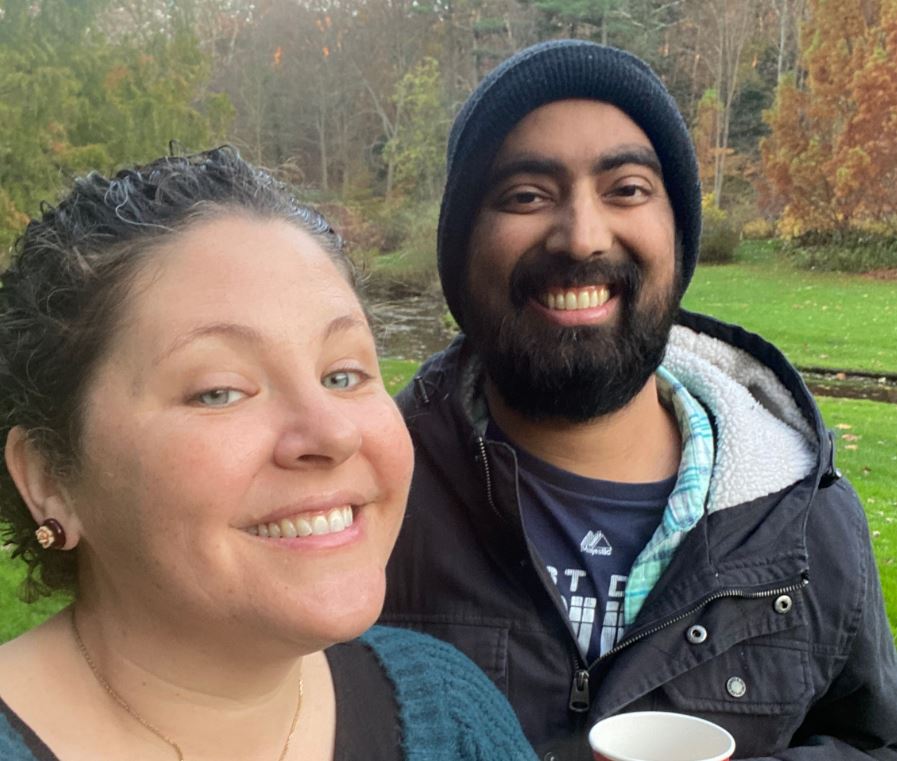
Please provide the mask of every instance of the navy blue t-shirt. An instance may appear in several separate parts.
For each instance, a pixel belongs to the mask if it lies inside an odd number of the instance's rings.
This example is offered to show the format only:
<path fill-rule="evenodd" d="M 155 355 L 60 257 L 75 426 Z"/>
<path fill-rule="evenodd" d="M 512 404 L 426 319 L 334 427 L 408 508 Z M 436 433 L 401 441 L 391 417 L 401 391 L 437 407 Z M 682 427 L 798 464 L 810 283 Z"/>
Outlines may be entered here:
<path fill-rule="evenodd" d="M 531 455 L 512 443 L 491 421 L 488 430 L 489 437 L 508 443 L 517 452 L 522 520 L 525 533 L 557 586 L 581 652 L 589 662 L 614 646 L 623 635 L 623 603 L 627 578 L 634 561 L 653 535 L 662 518 L 669 496 L 675 485 L 676 477 L 650 483 L 620 483 L 583 477 L 558 468 Z"/>

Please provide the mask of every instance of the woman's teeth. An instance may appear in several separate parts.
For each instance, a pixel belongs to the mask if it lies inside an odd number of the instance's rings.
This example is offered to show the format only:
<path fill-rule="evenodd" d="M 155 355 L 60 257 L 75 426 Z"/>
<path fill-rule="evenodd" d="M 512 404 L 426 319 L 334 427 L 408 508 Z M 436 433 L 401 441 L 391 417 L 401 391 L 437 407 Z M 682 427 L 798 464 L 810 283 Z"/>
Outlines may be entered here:
<path fill-rule="evenodd" d="M 245 530 L 252 535 L 267 538 L 290 538 L 329 534 L 341 532 L 353 524 L 353 511 L 351 506 L 330 509 L 326 513 L 282 519 L 276 522 L 260 523 Z"/>
<path fill-rule="evenodd" d="M 542 304 L 549 309 L 560 310 L 575 310 L 599 307 L 607 302 L 610 297 L 609 287 L 605 285 L 566 289 L 554 289 L 542 294 L 539 299 Z"/>

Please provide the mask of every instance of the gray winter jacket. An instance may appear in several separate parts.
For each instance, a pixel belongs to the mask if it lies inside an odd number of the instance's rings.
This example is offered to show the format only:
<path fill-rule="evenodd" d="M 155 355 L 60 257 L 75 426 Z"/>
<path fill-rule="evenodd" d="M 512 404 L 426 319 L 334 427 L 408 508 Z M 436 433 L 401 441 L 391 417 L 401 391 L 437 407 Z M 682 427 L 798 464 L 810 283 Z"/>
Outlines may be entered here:
<path fill-rule="evenodd" d="M 409 509 L 388 570 L 388 594 L 382 622 L 416 628 L 453 643 L 474 660 L 508 696 L 539 756 L 547 761 L 588 761 L 587 731 L 601 717 L 625 711 L 670 710 L 701 716 L 725 726 L 736 738 L 736 758 L 773 758 L 791 761 L 897 761 L 897 657 L 885 614 L 865 517 L 855 493 L 834 467 L 832 440 L 800 376 L 778 350 L 752 333 L 683 311 L 663 362 L 709 410 L 716 437 L 716 459 L 704 517 L 686 538 L 619 645 L 591 664 L 583 662 L 557 590 L 523 535 L 518 504 L 516 458 L 510 446 L 485 438 L 486 413 L 480 390 L 481 372 L 462 337 L 427 363 L 398 399 L 413 436 L 417 457 Z"/>

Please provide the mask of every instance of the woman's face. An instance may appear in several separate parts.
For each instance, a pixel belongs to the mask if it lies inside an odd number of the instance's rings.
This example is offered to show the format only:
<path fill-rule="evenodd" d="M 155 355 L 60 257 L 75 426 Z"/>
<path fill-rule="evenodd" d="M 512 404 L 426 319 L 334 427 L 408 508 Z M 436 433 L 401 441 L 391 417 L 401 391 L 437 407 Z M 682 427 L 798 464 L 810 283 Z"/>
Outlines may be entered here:
<path fill-rule="evenodd" d="M 82 468 L 70 494 L 82 528 L 79 560 L 81 593 L 118 617 L 153 617 L 153 624 L 266 637 L 317 647 L 357 635 L 378 617 L 384 594 L 384 569 L 402 519 L 412 466 L 412 452 L 406 428 L 380 377 L 372 335 L 359 302 L 344 278 L 312 237 L 289 223 L 233 215 L 198 223 L 163 246 L 137 280 L 109 348 L 89 387 L 85 408 Z"/>

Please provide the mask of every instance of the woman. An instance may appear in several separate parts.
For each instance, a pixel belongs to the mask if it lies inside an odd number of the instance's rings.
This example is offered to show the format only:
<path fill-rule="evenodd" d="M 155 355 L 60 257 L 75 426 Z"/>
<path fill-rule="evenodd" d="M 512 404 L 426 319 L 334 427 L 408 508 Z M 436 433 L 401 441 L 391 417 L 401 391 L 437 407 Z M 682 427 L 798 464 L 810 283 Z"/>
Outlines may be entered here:
<path fill-rule="evenodd" d="M 77 181 L 68 197 L 27 226 L 0 287 L 0 415 L 6 467 L 0 469 L 0 513 L 6 525 L 4 540 L 29 566 L 29 591 L 66 588 L 75 595 L 72 607 L 0 648 L 0 756 L 4 759 L 189 759 L 530 759 L 530 752 L 507 705 L 486 679 L 449 646 L 409 632 L 376 628 L 358 640 L 379 615 L 384 593 L 384 567 L 401 523 L 413 457 L 404 425 L 380 379 L 373 339 L 338 238 L 324 220 L 227 147 L 191 157 L 161 159 L 108 180 L 96 173 Z"/>

